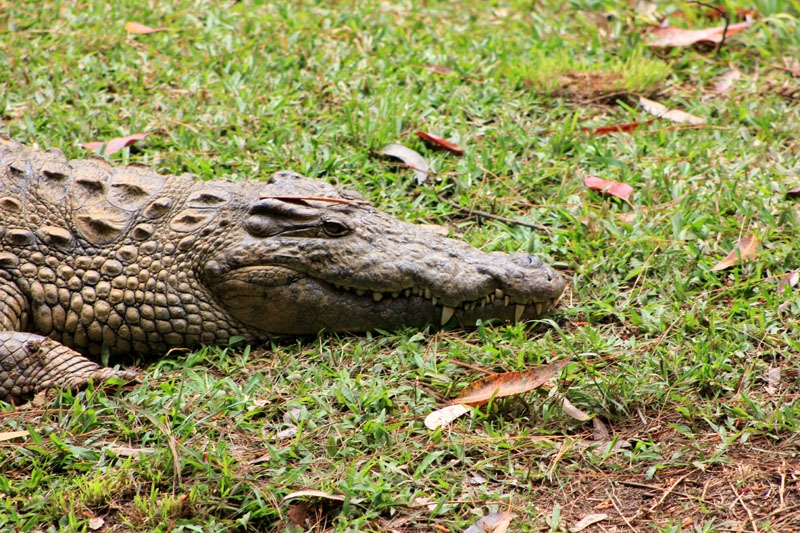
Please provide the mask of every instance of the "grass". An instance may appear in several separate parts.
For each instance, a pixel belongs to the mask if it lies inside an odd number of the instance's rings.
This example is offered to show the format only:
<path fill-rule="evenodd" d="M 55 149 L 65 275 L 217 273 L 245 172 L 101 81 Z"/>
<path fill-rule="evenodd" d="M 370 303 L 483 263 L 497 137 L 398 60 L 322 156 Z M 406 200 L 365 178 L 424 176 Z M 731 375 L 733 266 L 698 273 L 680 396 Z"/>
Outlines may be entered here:
<path fill-rule="evenodd" d="M 3 131 L 28 144 L 62 147 L 71 157 L 86 157 L 79 143 L 146 131 L 158 132 L 114 160 L 140 162 L 170 173 L 191 172 L 200 178 L 257 179 L 284 167 L 360 191 L 377 206 L 404 220 L 445 225 L 454 235 L 488 251 L 531 251 L 558 267 L 572 283 L 559 308 L 537 324 L 484 326 L 472 331 L 405 331 L 274 340 L 269 346 L 209 347 L 143 365 L 141 386 L 54 393 L 27 409 L 0 411 L 0 431 L 29 430 L 29 438 L 0 442 L 0 531 L 226 531 L 461 531 L 487 513 L 513 510 L 513 531 L 565 531 L 588 513 L 609 515 L 587 531 L 618 530 L 672 532 L 789 531 L 800 527 L 800 350 L 797 289 L 779 292 L 778 283 L 799 261 L 797 203 L 783 194 L 798 183 L 798 80 L 779 67 L 784 56 L 800 58 L 800 4 L 790 0 L 728 1 L 725 6 L 757 9 L 754 27 L 729 39 L 721 50 L 648 50 L 641 36 L 646 23 L 621 1 L 388 3 L 290 2 L 274 5 L 256 3 L 91 1 L 80 3 L 0 3 L 0 108 Z M 493 402 L 439 431 L 427 431 L 421 420 L 486 370 L 517 370 L 570 356 L 573 360 L 553 390 Z M 708 120 L 706 127 L 687 127 L 659 120 L 628 135 L 587 136 L 579 128 L 649 120 L 636 103 L 640 93 Z M 388 142 L 401 142 L 423 154 L 434 172 L 429 183 L 417 187 L 414 177 L 375 155 Z M 755 260 L 718 273 L 710 270 L 748 232 L 764 244 Z M 592 440 L 593 426 L 562 414 L 560 395 L 604 422 L 624 448 Z M 632 206 L 584 189 L 585 173 L 633 185 Z M 676 2 L 658 5 L 675 25 L 714 26 L 698 7 Z M 462 158 L 428 150 L 413 134 L 419 129 L 446 137 L 467 149 Z M 470 216 L 441 200 L 547 226 L 549 233 Z M 305 487 L 343 495 L 344 501 L 282 499 Z M 743 74 L 728 92 L 715 95 L 713 82 L 733 65 Z M 175 31 L 131 37 L 122 27 L 130 20 Z M 592 21 L 601 12 L 614 14 L 604 37 Z"/>

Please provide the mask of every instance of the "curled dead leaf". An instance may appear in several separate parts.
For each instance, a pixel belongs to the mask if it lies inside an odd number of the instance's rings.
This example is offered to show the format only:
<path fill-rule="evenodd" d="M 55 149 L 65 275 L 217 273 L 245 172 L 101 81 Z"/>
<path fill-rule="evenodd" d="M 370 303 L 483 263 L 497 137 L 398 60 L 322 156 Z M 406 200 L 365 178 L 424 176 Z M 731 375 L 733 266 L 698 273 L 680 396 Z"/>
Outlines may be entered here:
<path fill-rule="evenodd" d="M 431 146 L 449 151 L 457 155 L 463 155 L 463 149 L 441 137 L 427 133 L 419 130 L 416 135 Z"/>
<path fill-rule="evenodd" d="M 586 175 L 584 178 L 584 184 L 590 189 L 619 198 L 630 204 L 629 198 L 633 191 L 633 188 L 628 184 L 610 181 L 591 175 Z"/>
<path fill-rule="evenodd" d="M 547 365 L 540 366 L 524 371 L 500 373 L 471 382 L 451 404 L 472 405 L 476 406 L 486 404 L 492 397 L 503 397 L 521 394 L 539 388 L 554 377 L 570 362 L 570 358 L 566 358 Z"/>
<path fill-rule="evenodd" d="M 135 133 L 125 137 L 117 138 L 107 141 L 94 141 L 81 144 L 85 148 L 101 154 L 111 155 L 119 151 L 123 148 L 144 139 L 151 134 L 147 133 Z"/>
<path fill-rule="evenodd" d="M 511 521 L 511 520 L 517 516 L 509 511 L 504 512 L 499 512 L 490 514 L 483 517 L 477 521 L 464 531 L 464 533 L 502 533 L 506 532 Z"/>
<path fill-rule="evenodd" d="M 640 96 L 640 103 L 647 112 L 657 117 L 669 120 L 675 123 L 687 123 L 693 125 L 701 125 L 706 124 L 705 119 L 690 114 L 683 111 L 673 109 L 671 110 L 662 104 Z"/>
<path fill-rule="evenodd" d="M 425 417 L 424 424 L 428 429 L 433 430 L 449 425 L 452 421 L 466 413 L 470 410 L 463 405 L 459 404 L 450 405 L 432 412 Z"/>
<path fill-rule="evenodd" d="M 575 407 L 566 397 L 562 397 L 561 404 L 563 412 L 567 415 L 579 421 L 585 421 L 590 420 L 592 416 Z"/>
<path fill-rule="evenodd" d="M 158 32 L 169 31 L 175 31 L 171 28 L 161 27 L 156 28 L 150 27 L 140 23 L 130 21 L 126 22 L 124 28 L 128 33 L 141 35 L 154 33 Z"/>
<path fill-rule="evenodd" d="M 778 293 L 791 291 L 798 283 L 800 279 L 800 271 L 794 271 L 787 274 L 779 281 L 778 286 Z"/>
<path fill-rule="evenodd" d="M 656 47 L 672 47 L 689 46 L 700 42 L 717 43 L 721 42 L 724 34 L 726 39 L 731 36 L 744 30 L 750 27 L 750 23 L 747 21 L 730 25 L 726 29 L 724 26 L 695 30 L 670 27 L 662 28 L 656 28 L 650 31 L 650 35 L 657 38 L 650 42 L 647 46 Z"/>
<path fill-rule="evenodd" d="M 293 499 L 304 498 L 311 498 L 320 499 L 343 502 L 346 496 L 342 495 L 329 493 L 321 490 L 313 489 L 304 489 L 287 494 L 282 501 L 285 502 Z"/>
<path fill-rule="evenodd" d="M 797 186 L 787 191 L 786 196 L 788 198 L 800 198 L 800 185 Z"/>
<path fill-rule="evenodd" d="M 608 518 L 608 515 L 604 513 L 599 513 L 595 514 L 590 514 L 585 516 L 579 521 L 568 529 L 570 533 L 578 533 L 582 531 L 592 525 Z"/>
<path fill-rule="evenodd" d="M 0 432 L 0 442 L 14 439 L 29 436 L 29 432 L 26 430 L 22 430 L 23 431 Z"/>
<path fill-rule="evenodd" d="M 424 158 L 417 152 L 400 144 L 389 144 L 380 151 L 382 155 L 400 160 L 413 170 L 418 184 L 421 184 L 427 181 L 429 169 Z"/>
<path fill-rule="evenodd" d="M 741 262 L 746 262 L 752 260 L 755 256 L 761 243 L 753 234 L 748 234 L 741 237 L 734 248 L 726 257 L 709 270 L 714 271 L 718 271 L 726 269 Z"/>

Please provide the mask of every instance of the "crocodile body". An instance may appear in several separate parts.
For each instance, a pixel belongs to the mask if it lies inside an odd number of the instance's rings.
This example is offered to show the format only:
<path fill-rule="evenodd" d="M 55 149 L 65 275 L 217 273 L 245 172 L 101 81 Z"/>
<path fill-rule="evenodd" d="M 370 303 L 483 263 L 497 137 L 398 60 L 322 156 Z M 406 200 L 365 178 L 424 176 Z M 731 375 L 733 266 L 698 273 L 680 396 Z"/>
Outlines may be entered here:
<path fill-rule="evenodd" d="M 533 318 L 550 308 L 566 286 L 560 275 L 535 257 L 522 254 L 484 253 L 468 245 L 382 214 L 353 194 L 341 192 L 328 184 L 285 171 L 274 174 L 265 181 L 233 182 L 224 180 L 196 181 L 189 175 L 163 176 L 143 166 L 113 166 L 101 158 L 69 161 L 59 149 L 37 151 L 0 136 L 0 399 L 15 401 L 52 386 L 80 387 L 91 379 L 132 378 L 135 373 L 100 367 L 96 362 L 104 352 L 114 361 L 166 353 L 170 348 L 225 343 L 235 335 L 253 343 L 275 335 L 313 334 L 322 331 L 362 331 L 451 322 L 472 326 L 477 319 L 521 320 Z"/>

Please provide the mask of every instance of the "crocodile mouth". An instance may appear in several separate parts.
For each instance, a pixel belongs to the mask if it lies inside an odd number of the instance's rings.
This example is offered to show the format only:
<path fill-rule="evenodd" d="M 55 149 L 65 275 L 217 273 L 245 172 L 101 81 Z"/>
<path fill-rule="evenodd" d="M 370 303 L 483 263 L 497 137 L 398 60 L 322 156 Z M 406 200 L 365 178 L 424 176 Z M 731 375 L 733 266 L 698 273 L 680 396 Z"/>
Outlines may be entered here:
<path fill-rule="evenodd" d="M 477 320 L 521 321 L 537 318 L 556 304 L 562 291 L 554 291 L 532 298 L 517 295 L 507 289 L 496 288 L 473 300 L 455 301 L 451 295 L 439 295 L 432 288 L 415 285 L 396 290 L 372 291 L 331 282 L 282 266 L 246 266 L 229 271 L 215 285 L 215 292 L 231 315 L 250 326 L 272 334 L 313 334 L 320 330 L 357 332 L 379 329 L 389 330 L 404 327 L 422 327 L 428 324 L 447 325 L 452 322 L 463 327 L 474 327 Z"/>

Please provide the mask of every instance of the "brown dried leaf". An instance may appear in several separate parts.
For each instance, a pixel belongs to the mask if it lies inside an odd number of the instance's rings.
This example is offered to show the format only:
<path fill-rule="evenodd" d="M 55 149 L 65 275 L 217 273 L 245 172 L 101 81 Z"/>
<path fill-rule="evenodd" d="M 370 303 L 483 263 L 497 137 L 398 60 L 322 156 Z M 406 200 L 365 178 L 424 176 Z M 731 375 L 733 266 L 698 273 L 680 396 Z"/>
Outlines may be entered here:
<path fill-rule="evenodd" d="M 741 262 L 745 262 L 753 259 L 760 245 L 759 240 L 754 236 L 749 234 L 740 238 L 737 244 L 731 252 L 721 261 L 711 268 L 711 271 L 718 271 L 726 269 Z"/>
<path fill-rule="evenodd" d="M 636 130 L 642 123 L 640 122 L 632 122 L 634 123 L 629 123 L 597 127 L 593 128 L 589 127 L 582 127 L 581 130 L 585 133 L 596 136 L 600 136 L 615 133 L 630 133 Z M 643 124 L 649 124 L 654 121 L 650 119 Z"/>
<path fill-rule="evenodd" d="M 416 135 L 428 144 L 436 148 L 440 148 L 451 152 L 457 155 L 463 155 L 463 149 L 453 143 L 450 142 L 445 139 L 419 130 Z"/>
<path fill-rule="evenodd" d="M 698 30 L 669 27 L 665 28 L 655 28 L 649 34 L 658 38 L 651 42 L 647 46 L 660 47 L 689 46 L 700 42 L 721 43 L 724 31 L 726 39 L 733 35 L 742 31 L 750 27 L 750 23 L 746 21 L 740 23 L 729 25 L 726 32 L 724 26 L 702 29 Z"/>
<path fill-rule="evenodd" d="M 451 404 L 472 405 L 482 405 L 488 402 L 492 397 L 503 397 L 521 394 L 539 388 L 555 376 L 569 363 L 570 357 L 552 363 L 548 365 L 544 365 L 524 371 L 497 374 L 483 378 L 469 384 Z"/>
<path fill-rule="evenodd" d="M 640 96 L 640 103 L 647 112 L 655 116 L 669 120 L 676 123 L 688 123 L 692 125 L 701 125 L 706 123 L 705 119 L 701 118 L 679 110 L 670 110 L 662 104 Z"/>
<path fill-rule="evenodd" d="M 389 144 L 380 151 L 382 155 L 400 160 L 413 170 L 418 184 L 422 184 L 427 180 L 429 170 L 425 159 L 417 152 L 400 144 Z"/>
<path fill-rule="evenodd" d="M 153 28 L 142 24 L 137 22 L 132 22 L 130 21 L 126 23 L 124 27 L 126 31 L 132 34 L 140 34 L 138 35 L 167 31 L 175 31 L 171 28 L 161 27 L 157 28 Z"/>
<path fill-rule="evenodd" d="M 633 191 L 633 189 L 630 185 L 623 183 L 609 181 L 592 175 L 586 175 L 584 178 L 585 185 L 590 189 L 619 198 L 629 203 L 630 203 L 629 198 Z"/>
<path fill-rule="evenodd" d="M 96 531 L 103 528 L 105 524 L 104 519 L 101 517 L 96 517 L 89 520 L 88 526 L 92 531 Z"/>
<path fill-rule="evenodd" d="M 477 521 L 464 531 L 464 533 L 505 533 L 512 519 L 517 516 L 509 511 L 505 512 L 498 512 L 487 515 Z"/>
<path fill-rule="evenodd" d="M 123 148 L 146 138 L 150 133 L 136 133 L 128 136 L 114 139 L 106 142 L 104 141 L 95 141 L 82 144 L 84 148 L 103 154 L 110 155 L 119 151 Z"/>

